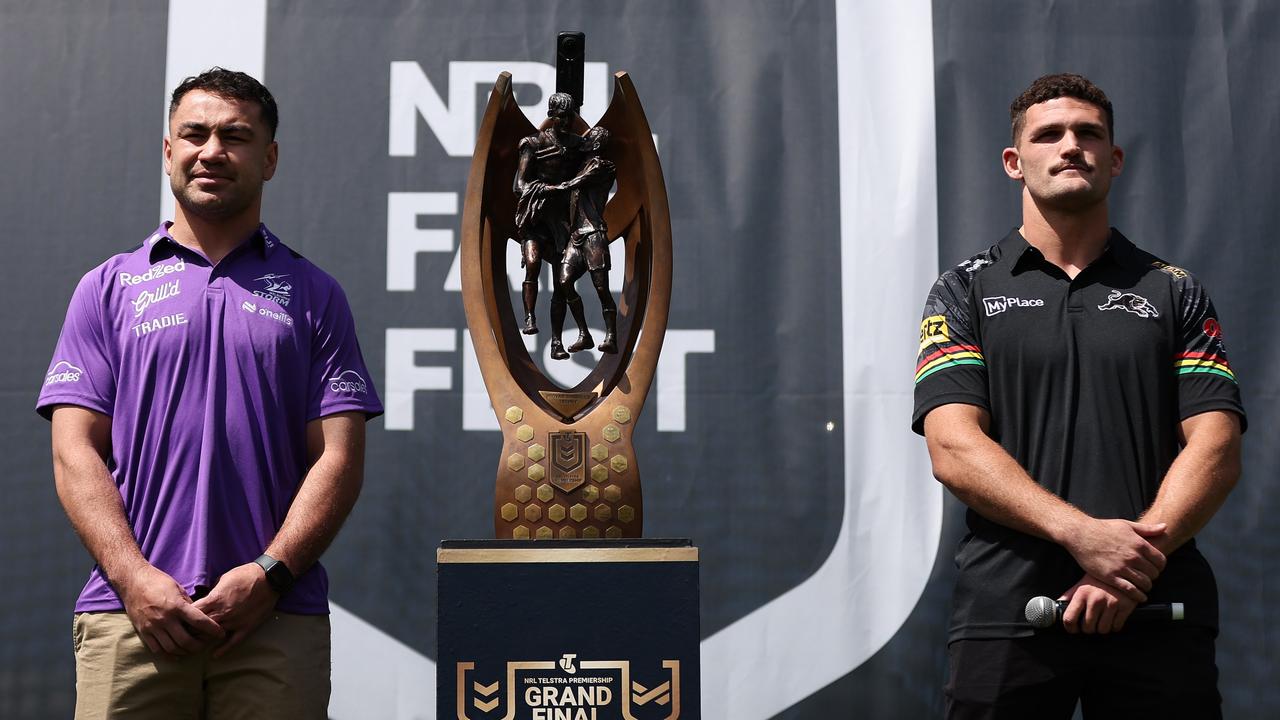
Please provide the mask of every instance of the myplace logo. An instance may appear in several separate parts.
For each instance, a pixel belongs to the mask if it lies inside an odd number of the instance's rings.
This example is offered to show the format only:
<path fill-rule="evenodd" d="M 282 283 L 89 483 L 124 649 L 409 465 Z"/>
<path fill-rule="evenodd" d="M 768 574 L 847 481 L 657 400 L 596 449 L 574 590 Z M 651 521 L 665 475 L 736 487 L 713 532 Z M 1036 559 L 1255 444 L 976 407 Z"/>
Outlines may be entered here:
<path fill-rule="evenodd" d="M 1012 296 L 998 296 L 983 298 L 986 317 L 990 317 L 1002 313 L 1009 309 L 1017 307 L 1043 307 L 1045 302 L 1041 299 L 1024 299 Z"/>
<path fill-rule="evenodd" d="M 367 386 L 364 380 L 359 374 L 352 370 L 347 370 L 342 372 L 337 376 L 329 379 L 330 385 L 330 390 L 336 393 L 343 393 L 357 395 L 364 395 L 367 391 Z"/>
<path fill-rule="evenodd" d="M 50 370 L 46 377 L 45 385 L 64 383 L 74 383 L 80 380 L 83 370 L 65 361 L 59 361 Z"/>

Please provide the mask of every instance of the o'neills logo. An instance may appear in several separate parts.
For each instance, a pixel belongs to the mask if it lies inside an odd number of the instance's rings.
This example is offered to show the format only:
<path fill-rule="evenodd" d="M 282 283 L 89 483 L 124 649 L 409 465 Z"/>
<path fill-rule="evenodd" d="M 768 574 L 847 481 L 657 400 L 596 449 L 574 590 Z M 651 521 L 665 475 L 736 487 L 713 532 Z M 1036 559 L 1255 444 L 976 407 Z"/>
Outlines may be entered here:
<path fill-rule="evenodd" d="M 45 385 L 65 383 L 74 383 L 80 380 L 83 370 L 65 361 L 59 361 L 52 367 L 46 376 Z"/>
<path fill-rule="evenodd" d="M 152 304 L 171 298 L 180 294 L 179 280 L 175 279 L 150 290 L 144 290 L 132 301 L 136 317 L 140 316 Z"/>
<path fill-rule="evenodd" d="M 347 370 L 342 372 L 337 376 L 329 379 L 331 392 L 358 395 L 366 394 L 367 390 L 367 385 L 361 376 L 353 370 Z"/>
<path fill-rule="evenodd" d="M 126 272 L 119 273 L 119 278 L 122 286 L 128 287 L 160 278 L 173 273 L 183 272 L 185 269 L 185 261 L 180 259 L 176 263 L 154 266 L 145 273 L 141 274 L 133 274 Z"/>
<path fill-rule="evenodd" d="M 1023 308 L 1036 307 L 1043 307 L 1045 302 L 1041 299 L 1026 299 L 1010 296 L 983 297 L 984 308 L 986 316 L 990 317 L 1001 313 L 1009 309 L 1017 307 Z"/>

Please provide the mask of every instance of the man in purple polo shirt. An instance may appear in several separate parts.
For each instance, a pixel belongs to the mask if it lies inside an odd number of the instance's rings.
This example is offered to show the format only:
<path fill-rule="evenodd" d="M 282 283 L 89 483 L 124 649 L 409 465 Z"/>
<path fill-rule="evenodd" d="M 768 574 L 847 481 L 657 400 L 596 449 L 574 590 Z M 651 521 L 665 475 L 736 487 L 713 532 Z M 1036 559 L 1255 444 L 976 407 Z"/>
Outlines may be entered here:
<path fill-rule="evenodd" d="M 267 89 L 246 74 L 216 68 L 181 83 L 173 93 L 163 159 L 177 200 L 174 222 L 161 225 L 136 249 L 113 257 L 84 276 L 75 291 L 36 409 L 51 421 L 56 488 L 67 515 L 97 563 L 76 605 L 77 717 L 326 717 L 329 689 L 329 634 L 326 574 L 317 561 L 356 501 L 362 481 L 365 421 L 382 411 L 359 348 L 350 309 L 337 282 L 284 244 L 260 223 L 262 187 L 277 168 L 277 105 Z"/>

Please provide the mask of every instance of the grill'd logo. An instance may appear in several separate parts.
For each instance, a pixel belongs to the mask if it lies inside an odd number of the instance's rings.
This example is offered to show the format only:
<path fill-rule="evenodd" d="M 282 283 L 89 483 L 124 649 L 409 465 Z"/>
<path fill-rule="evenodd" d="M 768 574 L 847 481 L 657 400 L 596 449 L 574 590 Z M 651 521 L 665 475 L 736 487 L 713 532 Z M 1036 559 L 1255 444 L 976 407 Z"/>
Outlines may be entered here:
<path fill-rule="evenodd" d="M 143 290 L 132 302 L 135 312 L 135 317 L 140 317 L 147 308 L 154 304 L 179 295 L 180 291 L 179 280 L 174 279 L 150 290 Z"/>
<path fill-rule="evenodd" d="M 983 298 L 983 302 L 986 316 L 989 317 L 1002 313 L 1009 309 L 1016 308 L 1044 307 L 1044 301 L 1041 299 L 1026 299 L 1010 296 L 997 296 Z"/>

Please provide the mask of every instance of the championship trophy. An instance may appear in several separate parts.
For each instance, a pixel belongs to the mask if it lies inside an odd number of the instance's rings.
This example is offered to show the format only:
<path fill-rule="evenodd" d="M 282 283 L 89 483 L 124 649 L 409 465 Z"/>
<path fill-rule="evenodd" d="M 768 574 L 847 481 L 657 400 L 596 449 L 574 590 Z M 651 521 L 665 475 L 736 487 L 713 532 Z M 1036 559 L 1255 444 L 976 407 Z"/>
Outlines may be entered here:
<path fill-rule="evenodd" d="M 495 537 L 502 539 L 553 539 L 641 538 L 644 507 L 633 434 L 654 376 L 668 320 L 672 272 L 670 220 L 663 176 L 649 125 L 627 72 L 616 72 L 610 107 L 591 129 L 579 115 L 583 92 L 583 34 L 561 32 L 557 45 L 557 93 L 546 99 L 548 118 L 536 129 L 517 105 L 509 72 L 498 75 L 481 124 L 469 177 L 462 221 L 462 283 L 465 311 L 478 362 L 505 440 L 497 467 L 494 507 Z M 559 387 L 534 364 L 523 338 L 549 332 L 553 362 L 560 362 L 597 345 L 588 328 L 583 295 L 599 300 L 605 333 L 598 341 L 601 358 L 585 379 L 570 388 Z M 524 275 L 515 300 L 507 266 L 508 243 L 518 243 Z M 625 257 L 625 278 L 616 304 L 608 284 L 608 268 L 619 252 Z M 561 335 L 567 318 L 576 325 L 576 337 L 566 345 Z M 538 324 L 539 300 L 549 308 L 550 324 Z M 551 292 L 539 292 L 544 265 L 549 269 Z"/>
<path fill-rule="evenodd" d="M 579 113 L 583 91 L 583 34 L 561 32 L 557 44 L 557 92 L 543 99 L 548 119 L 535 129 L 516 102 L 510 73 L 499 75 L 481 123 L 464 206 L 461 253 L 464 306 L 480 369 L 503 434 L 494 501 L 495 540 L 444 540 L 437 552 L 437 717 L 464 720 L 570 719 L 575 720 L 696 720 L 699 716 L 699 552 L 688 539 L 642 539 L 643 504 L 633 434 L 656 369 L 668 319 L 672 257 L 668 204 L 652 134 L 627 73 L 615 74 L 612 102 L 595 127 L 588 128 Z M 536 366 L 525 343 L 547 337 L 551 364 L 598 347 L 600 358 L 583 381 L 561 388 Z M 625 257 L 625 274 L 618 301 L 609 286 L 611 260 Z M 589 328 L 584 299 L 600 302 L 590 313 L 605 329 L 597 336 Z M 507 267 L 510 244 L 518 245 L 521 268 Z"/>

